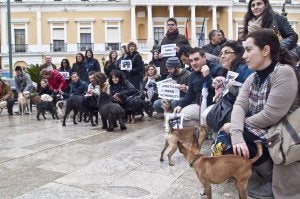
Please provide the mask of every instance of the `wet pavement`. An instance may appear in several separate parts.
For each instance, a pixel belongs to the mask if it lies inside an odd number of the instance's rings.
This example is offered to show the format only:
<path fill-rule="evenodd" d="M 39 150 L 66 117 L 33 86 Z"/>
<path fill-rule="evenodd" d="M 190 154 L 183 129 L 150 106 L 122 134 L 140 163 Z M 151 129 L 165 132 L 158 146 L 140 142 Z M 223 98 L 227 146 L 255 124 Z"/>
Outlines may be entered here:
<path fill-rule="evenodd" d="M 163 121 L 155 119 L 149 122 L 147 116 L 133 124 L 127 124 L 128 129 L 124 132 L 117 129 L 113 132 L 105 132 L 100 126 L 92 127 L 90 123 L 80 123 L 76 126 L 69 119 L 64 128 L 59 120 L 53 120 L 48 113 L 45 120 L 37 121 L 35 112 L 31 115 L 18 115 L 8 116 L 7 110 L 3 110 L 0 117 L 0 199 L 8 198 L 27 199 L 35 198 L 39 199 L 54 198 L 81 199 L 86 198 L 125 199 L 129 198 L 150 199 L 154 198 L 165 199 L 201 198 L 200 194 L 203 190 L 192 168 L 190 168 L 183 157 L 178 151 L 174 154 L 175 166 L 170 167 L 166 160 L 160 163 L 159 158 L 163 144 L 164 134 Z M 226 182 L 219 185 L 212 185 L 213 198 L 224 199 L 239 198 L 233 182 Z M 211 141 L 206 141 L 203 148 L 207 149 Z"/>

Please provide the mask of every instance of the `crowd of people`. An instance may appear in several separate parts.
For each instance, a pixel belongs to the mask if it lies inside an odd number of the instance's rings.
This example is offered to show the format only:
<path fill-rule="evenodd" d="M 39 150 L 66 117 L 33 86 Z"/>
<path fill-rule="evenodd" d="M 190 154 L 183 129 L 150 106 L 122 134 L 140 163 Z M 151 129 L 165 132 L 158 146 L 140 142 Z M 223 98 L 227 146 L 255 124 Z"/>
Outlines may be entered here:
<path fill-rule="evenodd" d="M 191 47 L 187 39 L 178 32 L 177 21 L 174 17 L 167 20 L 167 32 L 160 45 L 156 44 L 152 51 L 153 57 L 149 63 L 145 64 L 140 53 L 138 52 L 136 43 L 131 42 L 121 47 L 121 54 L 118 58 L 118 51 L 110 51 L 102 72 L 99 62 L 94 58 L 92 50 L 87 50 L 84 56 L 81 52 L 76 55 L 76 61 L 71 67 L 68 59 L 63 59 L 59 68 L 52 63 L 50 55 L 45 57 L 45 64 L 40 66 L 41 84 L 39 95 L 46 94 L 60 94 L 65 100 L 74 95 L 97 95 L 101 92 L 108 92 L 113 102 L 119 103 L 122 96 L 129 97 L 137 94 L 144 100 L 150 101 L 156 113 L 157 119 L 164 118 L 166 110 L 162 105 L 163 98 L 159 97 L 158 84 L 162 81 L 170 79 L 169 83 L 175 83 L 179 91 L 179 99 L 168 100 L 170 105 L 168 111 L 175 114 L 183 113 L 184 121 L 184 126 L 205 125 L 209 127 L 211 118 L 208 112 L 219 102 L 213 101 L 217 91 L 212 84 L 214 78 L 221 76 L 226 79 L 220 101 L 230 98 L 230 114 L 223 120 L 216 133 L 224 133 L 229 141 L 228 147 L 224 148 L 223 154 L 234 154 L 249 158 L 255 157 L 256 151 L 255 140 L 265 140 L 269 128 L 280 120 L 291 111 L 300 106 L 297 78 L 293 69 L 299 66 L 300 57 L 297 33 L 293 30 L 284 16 L 274 12 L 268 0 L 250 0 L 244 22 L 244 27 L 238 30 L 238 40 L 227 40 L 222 30 L 210 30 L 209 35 L 209 43 L 201 48 L 197 47 Z M 299 179 L 295 186 L 295 180 L 300 178 L 300 163 L 296 162 L 287 166 L 281 165 L 274 165 L 268 151 L 267 147 L 263 146 L 263 156 L 254 164 L 253 168 L 262 178 L 264 183 L 255 187 L 249 184 L 248 194 L 255 198 L 295 198 L 300 197 L 299 186 Z M 33 91 L 32 83 L 29 75 L 23 71 L 21 67 L 17 65 L 15 78 L 17 94 L 20 94 L 25 91 Z M 0 78 L 0 101 L 7 101 L 7 107 L 9 115 L 14 115 L 12 110 L 13 102 L 12 93 L 8 85 Z M 175 44 L 175 55 L 166 57 L 162 52 L 162 48 L 170 44 Z M 99 74 L 104 80 L 107 76 L 107 81 L 99 83 Z M 230 92 L 235 85 L 237 90 Z M 290 175 L 285 175 L 288 171 Z"/>

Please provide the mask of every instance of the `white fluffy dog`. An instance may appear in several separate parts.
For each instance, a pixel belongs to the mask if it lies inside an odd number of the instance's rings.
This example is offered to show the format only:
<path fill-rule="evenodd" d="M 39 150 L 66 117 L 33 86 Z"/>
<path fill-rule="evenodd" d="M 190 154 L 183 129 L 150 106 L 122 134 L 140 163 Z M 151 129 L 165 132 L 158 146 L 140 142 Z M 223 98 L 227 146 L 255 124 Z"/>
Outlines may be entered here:
<path fill-rule="evenodd" d="M 21 115 L 24 115 L 27 107 L 27 110 L 29 110 L 30 104 L 30 93 L 29 91 L 25 91 L 19 95 L 18 96 L 19 111 Z"/>
<path fill-rule="evenodd" d="M 52 102 L 53 100 L 53 98 L 48 94 L 45 94 L 41 95 L 41 101 L 45 101 Z"/>
<path fill-rule="evenodd" d="M 7 105 L 7 101 L 0 101 L 0 115 L 2 111 Z"/>
<path fill-rule="evenodd" d="M 63 119 L 62 118 L 64 117 L 66 108 L 66 101 L 64 100 L 60 100 L 62 101 L 59 101 L 56 103 L 57 111 L 59 118 Z"/>

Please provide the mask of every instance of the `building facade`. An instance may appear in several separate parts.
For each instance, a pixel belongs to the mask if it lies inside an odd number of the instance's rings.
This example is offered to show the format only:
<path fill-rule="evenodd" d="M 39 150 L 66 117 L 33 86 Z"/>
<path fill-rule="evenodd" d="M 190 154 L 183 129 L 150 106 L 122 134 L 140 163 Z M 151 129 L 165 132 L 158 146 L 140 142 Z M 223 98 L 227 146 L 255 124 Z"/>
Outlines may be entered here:
<path fill-rule="evenodd" d="M 53 62 L 58 65 L 63 58 L 68 58 L 71 63 L 75 62 L 76 53 L 83 52 L 87 49 L 92 49 L 95 56 L 101 63 L 105 61 L 110 50 L 119 50 L 121 46 L 131 41 L 137 42 L 139 51 L 147 62 L 151 57 L 151 50 L 155 40 L 160 42 L 164 36 L 167 28 L 166 21 L 169 17 L 175 17 L 178 21 L 178 26 L 180 33 L 185 34 L 186 24 L 188 24 L 189 40 L 192 46 L 200 46 L 199 37 L 202 32 L 206 37 L 211 29 L 222 29 L 228 39 L 236 39 L 238 28 L 243 26 L 243 18 L 247 8 L 247 0 L 178 0 L 15 0 L 10 2 L 11 18 L 11 34 L 13 61 L 14 66 L 19 65 L 26 66 L 30 64 L 42 64 L 46 55 L 52 56 Z M 273 8 L 276 12 L 282 13 L 283 3 L 286 3 L 285 9 L 288 14 L 289 21 L 298 34 L 300 33 L 300 0 L 270 0 Z M 0 0 L 1 64 L 2 68 L 8 68 L 7 5 L 6 0 Z"/>

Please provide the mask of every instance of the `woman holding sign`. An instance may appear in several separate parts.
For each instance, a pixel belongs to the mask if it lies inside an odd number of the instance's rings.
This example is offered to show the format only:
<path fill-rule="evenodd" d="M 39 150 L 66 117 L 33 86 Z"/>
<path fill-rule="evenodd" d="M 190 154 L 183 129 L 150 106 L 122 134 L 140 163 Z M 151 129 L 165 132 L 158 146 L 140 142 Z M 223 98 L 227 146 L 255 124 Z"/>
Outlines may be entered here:
<path fill-rule="evenodd" d="M 126 60 L 121 61 L 121 70 L 123 70 L 126 75 L 127 79 L 129 80 L 131 84 L 133 84 L 136 89 L 140 90 L 143 78 L 144 72 L 144 63 L 140 54 L 137 50 L 137 46 L 136 43 L 132 42 L 131 42 L 127 45 L 128 51 L 128 55 L 126 59 Z"/>

